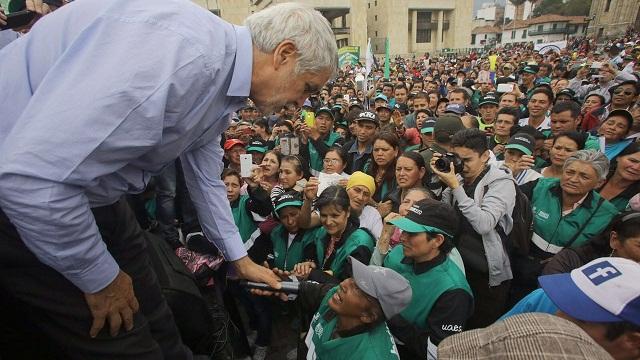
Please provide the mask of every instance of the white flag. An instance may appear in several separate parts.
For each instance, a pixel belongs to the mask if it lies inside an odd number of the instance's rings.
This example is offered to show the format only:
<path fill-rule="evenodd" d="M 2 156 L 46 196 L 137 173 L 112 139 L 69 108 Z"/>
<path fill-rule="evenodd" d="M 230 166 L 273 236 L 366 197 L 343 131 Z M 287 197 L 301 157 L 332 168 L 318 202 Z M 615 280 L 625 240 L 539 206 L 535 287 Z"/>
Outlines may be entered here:
<path fill-rule="evenodd" d="M 369 37 L 368 42 L 366 54 L 366 75 L 368 76 L 371 71 L 372 67 L 374 63 L 374 59 L 373 54 L 371 48 L 371 40 Z"/>

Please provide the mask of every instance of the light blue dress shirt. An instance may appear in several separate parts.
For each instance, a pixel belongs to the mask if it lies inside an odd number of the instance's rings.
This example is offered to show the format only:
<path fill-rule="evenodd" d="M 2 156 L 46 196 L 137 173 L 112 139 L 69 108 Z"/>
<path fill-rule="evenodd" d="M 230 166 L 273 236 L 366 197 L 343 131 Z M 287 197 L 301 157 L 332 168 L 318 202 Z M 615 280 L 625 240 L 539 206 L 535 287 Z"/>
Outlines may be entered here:
<path fill-rule="evenodd" d="M 227 260 L 236 260 L 246 255 L 226 197 L 225 187 L 220 178 L 223 154 L 219 142 L 229 123 L 229 114 L 241 107 L 249 94 L 252 70 L 252 40 L 247 28 L 231 25 L 187 0 L 85 0 L 72 3 L 41 19 L 28 35 L 14 41 L 0 51 L 0 206 L 18 230 L 26 246 L 44 263 L 55 269 L 86 293 L 100 291 L 114 279 L 120 269 L 102 240 L 90 208 L 115 203 L 123 194 L 143 191 L 150 177 L 181 155 L 186 182 L 205 234 L 222 252 Z"/>

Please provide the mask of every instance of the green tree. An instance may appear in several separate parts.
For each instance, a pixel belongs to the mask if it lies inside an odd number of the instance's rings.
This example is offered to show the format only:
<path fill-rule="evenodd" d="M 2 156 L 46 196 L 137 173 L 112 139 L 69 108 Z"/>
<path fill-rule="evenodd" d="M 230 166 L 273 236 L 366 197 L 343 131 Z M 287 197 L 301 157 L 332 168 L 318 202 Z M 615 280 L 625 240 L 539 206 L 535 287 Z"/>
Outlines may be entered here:
<path fill-rule="evenodd" d="M 592 0 L 569 0 L 565 3 L 561 0 L 542 0 L 542 2 L 536 6 L 533 12 L 534 17 L 550 14 L 556 14 L 568 16 L 587 16 L 589 13 Z"/>

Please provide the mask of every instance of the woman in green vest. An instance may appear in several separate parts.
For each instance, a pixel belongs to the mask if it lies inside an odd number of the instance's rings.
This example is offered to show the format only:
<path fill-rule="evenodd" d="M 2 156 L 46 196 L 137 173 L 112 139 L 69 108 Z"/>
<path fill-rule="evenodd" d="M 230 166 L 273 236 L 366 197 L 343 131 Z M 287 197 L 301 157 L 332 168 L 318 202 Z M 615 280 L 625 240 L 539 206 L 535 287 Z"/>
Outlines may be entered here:
<path fill-rule="evenodd" d="M 398 352 L 385 321 L 391 319 L 403 310 L 412 299 L 411 289 L 407 281 L 394 271 L 376 266 L 367 266 L 350 257 L 352 277 L 344 280 L 337 286 L 307 282 L 301 284 L 299 299 L 303 309 L 317 309 L 313 317 L 305 339 L 305 344 L 308 349 L 306 359 L 329 360 L 400 360 Z"/>
<path fill-rule="evenodd" d="M 371 198 L 377 203 L 380 202 L 390 193 L 396 190 L 397 186 L 395 178 L 395 173 L 396 161 L 400 153 L 400 146 L 398 137 L 394 134 L 389 132 L 384 132 L 377 135 L 373 143 L 373 149 L 372 153 L 373 161 L 366 172 L 375 179 L 376 191 Z"/>
<path fill-rule="evenodd" d="M 299 226 L 300 209 L 303 203 L 301 194 L 295 191 L 289 191 L 276 198 L 274 212 L 281 223 L 276 226 L 270 234 L 270 243 L 271 247 L 270 252 L 273 256 L 272 260 L 268 260 L 270 267 L 286 271 L 291 271 L 296 264 L 303 262 L 303 254 L 304 248 L 314 241 L 317 233 L 320 227 L 309 229 L 304 229 Z"/>
<path fill-rule="evenodd" d="M 247 179 L 248 187 L 248 195 L 241 195 L 240 190 L 243 184 L 243 180 L 238 172 L 232 169 L 225 169 L 221 176 L 227 191 L 227 197 L 230 203 L 234 220 L 246 249 L 249 250 L 253 245 L 260 232 L 256 223 L 253 218 L 253 213 L 263 217 L 267 216 L 271 210 L 271 206 L 268 195 L 264 189 L 260 188 L 259 184 L 251 179 Z"/>
<path fill-rule="evenodd" d="M 514 276 L 513 291 L 523 296 L 537 288 L 537 277 L 541 274 L 544 261 L 566 248 L 580 247 L 607 228 L 612 218 L 619 212 L 615 206 L 595 191 L 604 183 L 610 163 L 604 154 L 593 150 L 581 150 L 566 159 L 561 178 L 540 178 L 519 187 L 530 200 L 533 212 L 533 233 L 528 257 L 514 260 Z"/>
<path fill-rule="evenodd" d="M 378 209 L 382 218 L 386 217 L 391 211 L 395 212 L 399 212 L 399 206 L 407 191 L 415 187 L 423 186 L 423 179 L 426 173 L 426 166 L 424 158 L 418 153 L 412 151 L 403 153 L 398 158 L 396 162 L 395 173 L 395 177 L 398 188 L 387 194 L 383 201 L 378 205 Z"/>
<path fill-rule="evenodd" d="M 364 263 L 369 263 L 375 243 L 373 235 L 368 231 L 360 227 L 356 216 L 352 216 L 349 196 L 343 187 L 335 185 L 324 190 L 316 200 L 316 205 L 319 210 L 322 227 L 316 234 L 315 241 L 307 246 L 304 252 L 307 261 L 294 266 L 294 274 L 322 283 L 332 282 L 337 283 L 347 278 L 351 275 L 349 266 L 346 266 L 347 258 L 351 256 Z"/>
<path fill-rule="evenodd" d="M 402 230 L 401 244 L 393 248 L 384 259 L 384 267 L 392 269 L 400 274 L 409 281 L 414 296 L 408 307 L 398 315 L 388 321 L 392 334 L 403 344 L 397 348 L 402 359 L 421 359 L 434 358 L 437 353 L 437 346 L 445 337 L 464 331 L 467 319 L 473 314 L 473 296 L 469 285 L 464 274 L 448 254 L 453 248 L 453 239 L 458 231 L 458 215 L 450 205 L 430 199 L 424 199 L 413 204 L 408 210 L 406 216 L 393 219 L 389 222 Z"/>
<path fill-rule="evenodd" d="M 601 195 L 615 205 L 619 211 L 624 211 L 627 207 L 631 198 L 640 192 L 640 143 L 636 142 L 630 144 L 620 153 L 612 164 L 612 168 L 606 182 L 598 191 Z"/>

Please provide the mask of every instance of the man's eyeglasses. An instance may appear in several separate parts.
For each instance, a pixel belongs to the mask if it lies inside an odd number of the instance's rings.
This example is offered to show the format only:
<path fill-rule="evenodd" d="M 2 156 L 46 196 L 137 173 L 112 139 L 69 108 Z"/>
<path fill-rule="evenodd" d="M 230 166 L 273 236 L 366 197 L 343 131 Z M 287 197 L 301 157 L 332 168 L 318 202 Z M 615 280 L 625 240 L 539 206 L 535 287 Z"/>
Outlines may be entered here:
<path fill-rule="evenodd" d="M 632 91 L 621 89 L 617 89 L 612 93 L 617 94 L 624 93 L 624 95 L 629 96 L 634 95 L 636 94 Z"/>

